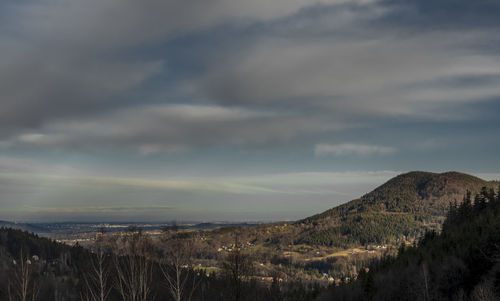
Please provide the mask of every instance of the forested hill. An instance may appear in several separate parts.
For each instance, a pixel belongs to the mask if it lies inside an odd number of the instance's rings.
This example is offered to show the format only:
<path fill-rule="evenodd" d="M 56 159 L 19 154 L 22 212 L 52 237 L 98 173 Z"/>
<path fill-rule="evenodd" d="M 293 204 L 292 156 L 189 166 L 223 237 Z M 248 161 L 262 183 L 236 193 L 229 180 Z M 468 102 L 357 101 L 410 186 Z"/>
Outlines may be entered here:
<path fill-rule="evenodd" d="M 38 233 L 47 232 L 42 228 L 35 224 L 21 223 L 15 223 L 7 221 L 1 221 L 0 219 L 0 227 L 3 228 L 7 228 L 16 229 L 29 232 Z"/>
<path fill-rule="evenodd" d="M 457 172 L 436 173 L 417 171 L 413 171 L 395 177 L 366 195 L 340 206 L 336 207 L 317 215 L 304 219 L 310 221 L 321 219 L 333 215 L 343 215 L 368 211 L 372 211 L 420 213 L 427 213 L 432 215 L 443 216 L 446 214 L 450 202 L 454 202 L 461 203 L 467 191 L 471 192 L 474 195 L 479 192 L 484 187 L 497 189 L 499 182 L 489 182 L 474 176 Z"/>
<path fill-rule="evenodd" d="M 81 300 L 79 293 L 82 268 L 88 266 L 89 251 L 79 246 L 71 247 L 46 238 L 40 237 L 35 234 L 16 229 L 0 227 L 0 300 L 21 300 L 23 292 L 29 297 L 22 300 L 58 300 Z M 11 226 L 11 224 L 3 223 L 3 225 Z M 23 266 L 21 262 L 28 264 Z"/>
<path fill-rule="evenodd" d="M 483 187 L 487 189 L 496 189 L 499 183 L 486 181 L 470 175 L 456 172 L 436 173 L 414 171 L 397 176 L 374 190 L 360 198 L 297 222 L 297 223 L 305 232 L 301 241 L 305 243 L 344 246 L 351 244 L 381 243 L 395 241 L 401 238 L 417 237 L 429 229 L 439 229 L 441 223 L 444 219 L 450 203 L 460 204 L 468 190 L 474 195 L 480 192 Z"/>
<path fill-rule="evenodd" d="M 460 206 L 451 205 L 442 233 L 428 232 L 420 241 L 418 245 L 408 247 L 402 244 L 396 257 L 387 257 L 373 263 L 368 269 L 361 269 L 357 281 L 338 287 L 334 287 L 319 300 L 469 300 L 473 301 L 500 300 L 500 192 L 485 189 L 472 201 L 469 196 Z"/>

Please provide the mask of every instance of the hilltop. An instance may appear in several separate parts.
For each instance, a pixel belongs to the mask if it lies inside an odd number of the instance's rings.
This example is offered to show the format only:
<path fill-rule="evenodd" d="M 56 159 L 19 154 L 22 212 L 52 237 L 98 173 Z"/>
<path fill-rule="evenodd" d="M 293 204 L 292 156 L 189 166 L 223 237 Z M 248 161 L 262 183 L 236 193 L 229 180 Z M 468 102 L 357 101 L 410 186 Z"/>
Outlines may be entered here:
<path fill-rule="evenodd" d="M 467 191 L 470 191 L 473 195 L 480 192 L 482 187 L 493 188 L 497 188 L 498 182 L 489 182 L 474 176 L 462 173 L 456 172 L 435 173 L 419 171 L 414 171 L 396 176 L 366 195 L 342 205 L 305 219 L 303 221 L 308 221 L 319 220 L 326 217 L 336 215 L 346 215 L 370 211 L 375 212 L 392 212 L 423 213 L 438 216 L 445 216 L 450 202 L 454 202 L 461 203 Z"/>
<path fill-rule="evenodd" d="M 302 241 L 312 243 L 335 245 L 343 245 L 351 243 L 380 243 L 417 237 L 428 229 L 438 229 L 444 218 L 451 202 L 460 204 L 468 191 L 475 195 L 484 187 L 495 190 L 498 186 L 498 182 L 490 182 L 471 175 L 455 172 L 436 173 L 417 171 L 413 171 L 395 177 L 364 196 L 316 215 L 309 217 L 297 222 L 302 228 L 307 228 L 307 234 Z"/>

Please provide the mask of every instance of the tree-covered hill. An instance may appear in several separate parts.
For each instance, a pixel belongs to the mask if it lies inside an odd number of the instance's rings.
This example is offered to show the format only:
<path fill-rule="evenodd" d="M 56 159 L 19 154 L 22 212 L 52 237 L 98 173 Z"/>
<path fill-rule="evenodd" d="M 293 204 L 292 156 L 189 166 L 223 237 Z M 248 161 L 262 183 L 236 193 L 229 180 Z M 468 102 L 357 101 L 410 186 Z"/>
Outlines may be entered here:
<path fill-rule="evenodd" d="M 320 300 L 475 300 L 487 301 L 500 300 L 500 190 L 496 194 L 493 190 L 485 188 L 476 196 L 474 202 L 469 195 L 461 205 L 451 204 L 443 229 L 442 233 L 428 232 L 417 245 L 408 247 L 403 244 L 400 248 L 397 257 L 387 257 L 373 263 L 369 268 L 361 270 L 357 281 L 338 287 L 333 287 Z"/>
<path fill-rule="evenodd" d="M 46 238 L 40 237 L 38 235 L 17 229 L 0 227 L 0 300 L 56 300 L 80 300 L 79 292 L 81 283 L 80 281 L 83 268 L 87 265 L 90 253 L 81 247 L 77 246 L 68 246 Z"/>
<path fill-rule="evenodd" d="M 392 212 L 423 213 L 440 216 L 445 216 L 450 202 L 461 202 L 466 192 L 469 191 L 474 194 L 480 192 L 481 187 L 496 188 L 498 183 L 486 181 L 471 175 L 457 172 L 436 173 L 417 171 L 411 172 L 399 175 L 360 198 L 305 219 L 304 221 L 311 221 L 324 219 L 330 216 L 346 215 L 364 212 Z"/>
<path fill-rule="evenodd" d="M 301 242 L 315 244 L 331 245 L 340 247 L 358 243 L 358 244 L 395 242 L 401 239 L 416 238 L 429 229 L 438 229 L 447 212 L 449 203 L 461 203 L 466 192 L 479 193 L 482 187 L 493 188 L 499 185 L 495 182 L 489 182 L 473 176 L 457 172 L 435 173 L 415 171 L 400 175 L 390 180 L 373 191 L 360 198 L 297 222 L 296 225 L 304 229 Z"/>
<path fill-rule="evenodd" d="M 0 228 L 5 228 L 16 229 L 24 231 L 36 233 L 40 233 L 47 232 L 46 230 L 36 224 L 22 223 L 17 223 L 6 221 L 4 221 L 0 220 Z"/>

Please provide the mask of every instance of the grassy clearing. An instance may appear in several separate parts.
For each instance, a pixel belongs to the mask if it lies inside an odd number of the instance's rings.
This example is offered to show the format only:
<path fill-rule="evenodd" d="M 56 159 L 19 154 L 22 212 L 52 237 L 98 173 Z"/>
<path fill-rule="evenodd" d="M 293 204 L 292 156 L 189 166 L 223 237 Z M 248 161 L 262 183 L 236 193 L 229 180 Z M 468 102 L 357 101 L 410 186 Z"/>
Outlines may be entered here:
<path fill-rule="evenodd" d="M 314 257 L 306 259 L 304 260 L 309 261 L 315 261 L 324 260 L 328 258 L 335 257 L 347 257 L 349 256 L 368 252 L 367 250 L 358 248 L 354 248 L 352 249 L 348 249 L 339 251 L 329 254 L 325 256 L 319 257 Z"/>
<path fill-rule="evenodd" d="M 198 266 L 194 267 L 195 270 L 204 271 L 208 274 L 215 273 L 213 272 L 217 273 L 221 271 L 221 268 L 217 267 L 203 267 Z"/>

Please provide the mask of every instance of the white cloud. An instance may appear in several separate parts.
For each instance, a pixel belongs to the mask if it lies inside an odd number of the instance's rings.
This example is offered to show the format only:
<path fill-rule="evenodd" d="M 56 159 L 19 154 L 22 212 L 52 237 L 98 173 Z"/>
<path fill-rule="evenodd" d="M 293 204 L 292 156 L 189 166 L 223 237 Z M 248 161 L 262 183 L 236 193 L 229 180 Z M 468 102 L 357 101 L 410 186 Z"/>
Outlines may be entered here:
<path fill-rule="evenodd" d="M 316 144 L 314 151 L 317 156 L 333 155 L 335 156 L 358 155 L 364 156 L 373 155 L 386 155 L 394 153 L 397 151 L 396 148 L 386 146 L 370 145 L 362 144 L 346 143 L 341 144 Z"/>
<path fill-rule="evenodd" d="M 120 110 L 90 118 L 79 120 L 47 123 L 39 132 L 22 134 L 2 142 L 5 147 L 21 147 L 28 148 L 37 147 L 63 149 L 93 150 L 98 149 L 127 148 L 146 155 L 161 152 L 180 152 L 199 147 L 238 146 L 260 145 L 288 140 L 304 134 L 325 131 L 333 131 L 358 126 L 334 121 L 328 116 L 307 116 L 287 111 L 250 109 L 243 107 L 226 107 L 218 105 L 166 105 L 144 105 Z"/>

